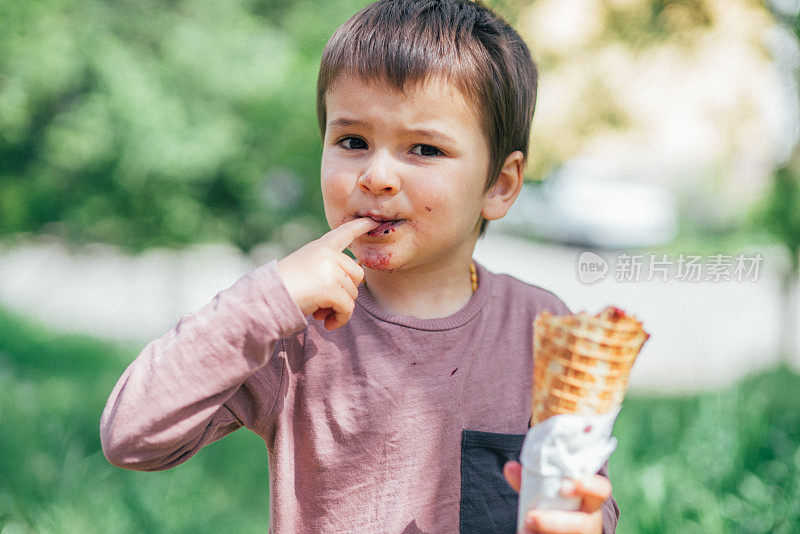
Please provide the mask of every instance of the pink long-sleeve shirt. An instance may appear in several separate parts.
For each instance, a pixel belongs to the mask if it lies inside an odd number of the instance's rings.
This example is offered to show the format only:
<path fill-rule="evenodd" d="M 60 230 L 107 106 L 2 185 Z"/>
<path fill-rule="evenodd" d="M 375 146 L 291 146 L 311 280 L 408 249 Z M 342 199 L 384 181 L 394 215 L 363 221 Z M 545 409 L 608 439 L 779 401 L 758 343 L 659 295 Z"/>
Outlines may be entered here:
<path fill-rule="evenodd" d="M 398 533 L 513 532 L 516 524 L 516 495 L 504 481 L 501 469 L 506 460 L 517 459 L 530 417 L 532 366 L 532 320 L 538 312 L 568 313 L 566 306 L 551 293 L 504 275 L 494 275 L 478 264 L 479 287 L 465 307 L 451 316 L 434 319 L 392 316 L 381 309 L 362 284 L 351 321 L 339 330 L 327 331 L 318 321 L 307 321 L 284 287 L 274 261 L 247 274 L 196 313 L 184 317 L 170 332 L 148 344 L 122 375 L 110 395 L 100 423 L 103 450 L 111 464 L 135 470 L 165 470 L 186 461 L 202 447 L 245 425 L 264 439 L 268 450 L 271 533 L 360 532 Z M 614 532 L 619 512 L 612 497 L 603 504 L 604 532 Z"/>

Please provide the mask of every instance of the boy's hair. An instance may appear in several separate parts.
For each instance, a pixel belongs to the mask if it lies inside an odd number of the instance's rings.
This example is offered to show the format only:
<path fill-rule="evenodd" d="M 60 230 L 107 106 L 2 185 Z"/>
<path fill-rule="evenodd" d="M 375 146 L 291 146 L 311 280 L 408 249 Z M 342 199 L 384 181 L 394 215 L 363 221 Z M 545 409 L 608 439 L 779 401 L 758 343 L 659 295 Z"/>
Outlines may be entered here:
<path fill-rule="evenodd" d="M 317 85 L 317 112 L 320 130 L 323 140 L 326 128 L 325 95 L 342 72 L 355 76 L 366 82 L 381 81 L 402 92 L 407 84 L 416 85 L 435 75 L 442 76 L 457 87 L 468 102 L 474 105 L 489 146 L 489 171 L 486 184 L 487 192 L 496 181 L 506 157 L 515 150 L 520 150 L 527 159 L 530 128 L 535 106 L 538 73 L 527 46 L 515 30 L 499 16 L 478 2 L 463 0 L 379 0 L 356 13 L 334 33 L 323 50 Z"/>

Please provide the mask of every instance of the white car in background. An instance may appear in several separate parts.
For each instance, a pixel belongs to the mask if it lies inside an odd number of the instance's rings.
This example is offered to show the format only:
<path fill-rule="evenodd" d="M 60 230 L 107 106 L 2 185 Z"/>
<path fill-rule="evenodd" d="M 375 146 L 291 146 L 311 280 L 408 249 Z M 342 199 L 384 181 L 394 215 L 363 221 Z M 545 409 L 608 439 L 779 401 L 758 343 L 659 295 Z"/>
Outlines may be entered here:
<path fill-rule="evenodd" d="M 505 218 L 494 223 L 499 229 L 571 245 L 607 249 L 618 249 L 652 247 L 666 244 L 674 239 L 678 228 L 678 210 L 676 197 L 663 187 L 618 180 L 592 172 L 586 161 L 576 161 L 564 165 L 541 183 L 526 183 L 517 201 Z"/>

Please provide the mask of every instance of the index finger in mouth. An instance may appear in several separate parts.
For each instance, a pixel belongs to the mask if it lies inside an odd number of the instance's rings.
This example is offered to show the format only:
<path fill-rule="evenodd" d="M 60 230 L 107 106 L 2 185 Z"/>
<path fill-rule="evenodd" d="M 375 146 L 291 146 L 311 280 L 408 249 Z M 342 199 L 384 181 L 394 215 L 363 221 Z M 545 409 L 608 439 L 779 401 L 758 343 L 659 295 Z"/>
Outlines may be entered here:
<path fill-rule="evenodd" d="M 361 217 L 347 222 L 335 228 L 326 234 L 322 238 L 339 251 L 341 251 L 348 247 L 356 238 L 366 233 L 380 225 L 380 223 L 368 217 Z"/>

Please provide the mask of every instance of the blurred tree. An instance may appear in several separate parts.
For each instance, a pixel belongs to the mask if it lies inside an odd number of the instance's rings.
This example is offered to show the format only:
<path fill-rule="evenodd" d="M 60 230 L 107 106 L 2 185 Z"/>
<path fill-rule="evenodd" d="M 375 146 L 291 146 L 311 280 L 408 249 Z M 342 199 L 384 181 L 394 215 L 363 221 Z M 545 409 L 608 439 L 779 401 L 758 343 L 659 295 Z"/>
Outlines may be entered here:
<path fill-rule="evenodd" d="M 232 0 L 222 3 L 211 0 L 32 0 L 28 2 L 0 0 L 0 235 L 26 232 L 54 234 L 72 242 L 103 241 L 138 250 L 157 245 L 178 246 L 198 241 L 229 241 L 246 250 L 265 240 L 300 241 L 325 229 L 318 182 L 321 147 L 315 115 L 315 83 L 321 49 L 334 30 L 369 0 Z M 521 10 L 524 0 L 497 0 L 498 9 L 511 18 Z"/>
<path fill-rule="evenodd" d="M 76 242 L 106 241 L 138 250 L 157 245 L 177 246 L 198 241 L 231 241 L 245 251 L 264 240 L 316 234 L 324 230 L 318 181 L 320 145 L 314 112 L 314 91 L 320 53 L 330 34 L 368 0 L 229 0 L 139 0 L 0 0 L 0 234 L 45 231 Z M 756 102 L 769 97 L 771 75 L 756 38 L 772 22 L 760 0 L 737 0 L 726 6 L 710 0 L 489 0 L 528 40 L 545 76 L 531 142 L 530 174 L 541 177 L 557 164 L 584 153 L 614 153 L 614 147 L 650 163 L 649 168 L 715 153 L 727 163 L 774 145 L 757 124 L 766 115 Z M 669 102 L 660 91 L 678 71 L 685 78 L 724 79 L 725 95 L 713 83 L 702 91 L 682 83 Z M 718 50 L 740 54 L 738 70 L 719 58 Z M 746 73 L 749 86 L 738 90 L 740 80 L 723 77 Z M 723 164 L 713 178 L 735 175 Z M 721 142 L 716 129 L 729 128 L 728 141 Z M 684 171 L 692 180 L 690 198 L 697 198 L 695 177 Z M 709 134 L 698 140 L 684 134 L 699 131 Z M 743 139 L 766 139 L 739 147 Z M 686 146 L 695 152 L 678 158 Z M 661 172 L 672 179 L 678 172 Z"/>
<path fill-rule="evenodd" d="M 579 158 L 588 161 L 595 174 L 589 178 L 622 180 L 660 185 L 676 193 L 683 209 L 683 222 L 705 233 L 723 233 L 736 229 L 753 199 L 762 194 L 776 165 L 786 152 L 787 107 L 792 106 L 769 44 L 776 22 L 761 0 L 535 0 L 525 9 L 518 24 L 542 67 L 540 94 L 531 138 L 529 175 L 536 180 L 547 176 L 562 163 Z"/>
<path fill-rule="evenodd" d="M 320 143 L 315 119 L 314 90 L 320 52 L 331 32 L 366 1 L 338 0 L 322 3 L 283 0 L 177 1 L 34 0 L 27 2 L 0 0 L 0 234 L 46 231 L 74 241 L 106 241 L 138 250 L 155 245 L 179 245 L 196 241 L 229 240 L 244 249 L 271 238 L 285 225 L 304 226 L 314 234 L 324 228 L 318 182 Z"/>
<path fill-rule="evenodd" d="M 792 361 L 797 351 L 797 333 L 800 328 L 800 317 L 797 312 L 800 307 L 800 158 L 800 151 L 796 151 L 791 161 L 777 170 L 769 193 L 756 218 L 770 234 L 778 238 L 787 251 L 790 261 L 782 276 L 782 314 L 783 320 L 780 346 L 781 354 L 786 362 Z"/>
<path fill-rule="evenodd" d="M 783 323 L 781 333 L 781 353 L 787 363 L 797 358 L 800 327 L 800 143 L 797 143 L 789 160 L 775 171 L 768 195 L 755 211 L 755 220 L 767 231 L 779 240 L 786 249 L 790 261 L 782 277 L 782 311 Z M 800 14 L 787 14 L 773 7 L 776 17 L 794 32 L 796 39 L 800 44 Z M 795 64 L 797 83 L 800 88 L 800 66 Z"/>

